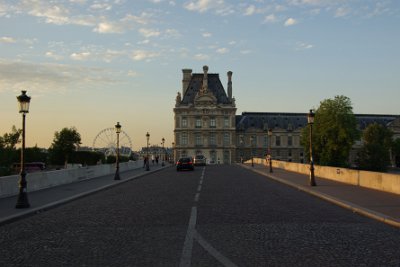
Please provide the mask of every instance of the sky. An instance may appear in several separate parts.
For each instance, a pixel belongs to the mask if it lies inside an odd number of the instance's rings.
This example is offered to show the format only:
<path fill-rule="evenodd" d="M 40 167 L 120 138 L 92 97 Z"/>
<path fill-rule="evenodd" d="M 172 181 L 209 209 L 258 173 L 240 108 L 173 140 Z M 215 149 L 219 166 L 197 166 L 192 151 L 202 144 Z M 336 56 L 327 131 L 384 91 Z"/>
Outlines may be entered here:
<path fill-rule="evenodd" d="M 354 112 L 358 114 L 400 114 L 400 1 L 395 0 L 132 0 L 0 0 L 0 135 L 11 131 L 13 125 L 21 129 L 22 120 L 18 110 L 16 97 L 25 89 L 32 98 L 26 121 L 26 146 L 50 147 L 55 133 L 65 127 L 75 127 L 81 135 L 83 146 L 92 146 L 98 133 L 120 122 L 123 132 L 130 137 L 134 151 L 146 145 L 146 132 L 150 133 L 150 145 L 161 144 L 161 139 L 165 137 L 165 146 L 170 146 L 173 141 L 174 117 L 173 110 L 177 93 L 182 91 L 182 69 L 190 68 L 195 73 L 201 73 L 204 65 L 209 66 L 209 73 L 219 73 L 222 84 L 227 88 L 227 71 L 233 71 L 232 84 L 238 114 L 245 112 L 305 112 L 319 106 L 320 102 L 338 95 L 345 95 L 351 99 Z"/>

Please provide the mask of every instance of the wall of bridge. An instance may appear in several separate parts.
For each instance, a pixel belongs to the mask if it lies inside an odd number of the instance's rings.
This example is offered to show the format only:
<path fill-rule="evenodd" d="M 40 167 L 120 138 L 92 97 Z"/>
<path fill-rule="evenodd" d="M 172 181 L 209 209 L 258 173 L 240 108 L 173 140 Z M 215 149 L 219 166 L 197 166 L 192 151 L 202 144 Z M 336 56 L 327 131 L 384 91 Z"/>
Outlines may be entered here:
<path fill-rule="evenodd" d="M 100 165 L 75 168 L 50 171 L 43 171 L 31 173 L 28 173 L 26 177 L 27 181 L 27 191 L 29 192 L 47 188 L 59 185 L 71 183 L 115 173 L 116 169 L 115 164 L 104 164 Z M 0 177 L 0 198 L 17 195 L 19 190 L 18 183 L 20 175 L 12 175 L 10 176 L 6 176 Z M 143 163 L 136 161 L 132 161 L 128 162 L 124 162 L 119 164 L 121 172 L 138 168 L 141 168 Z"/>
<path fill-rule="evenodd" d="M 314 168 L 315 168 L 314 172 L 315 176 L 336 181 L 359 186 L 378 190 L 398 194 L 400 194 L 400 175 L 376 172 L 364 171 L 342 168 L 315 165 Z M 309 164 L 296 163 L 281 161 L 272 161 L 272 167 L 279 168 L 289 171 L 309 175 Z M 255 158 L 253 162 L 266 165 L 266 159 Z"/>

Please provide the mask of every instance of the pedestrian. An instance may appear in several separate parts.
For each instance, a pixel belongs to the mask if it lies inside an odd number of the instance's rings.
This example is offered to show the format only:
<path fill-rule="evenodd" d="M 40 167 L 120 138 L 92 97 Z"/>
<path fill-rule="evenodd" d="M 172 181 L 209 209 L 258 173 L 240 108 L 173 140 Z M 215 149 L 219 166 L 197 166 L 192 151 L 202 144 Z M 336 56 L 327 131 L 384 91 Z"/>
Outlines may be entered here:
<path fill-rule="evenodd" d="M 152 163 L 154 166 L 155 159 L 154 155 L 150 156 L 152 157 Z"/>
<path fill-rule="evenodd" d="M 143 158 L 143 168 L 145 168 L 147 162 L 147 158 L 145 155 Z"/>
<path fill-rule="evenodd" d="M 159 160 L 159 156 L 157 154 L 156 159 L 156 164 L 158 165 Z"/>

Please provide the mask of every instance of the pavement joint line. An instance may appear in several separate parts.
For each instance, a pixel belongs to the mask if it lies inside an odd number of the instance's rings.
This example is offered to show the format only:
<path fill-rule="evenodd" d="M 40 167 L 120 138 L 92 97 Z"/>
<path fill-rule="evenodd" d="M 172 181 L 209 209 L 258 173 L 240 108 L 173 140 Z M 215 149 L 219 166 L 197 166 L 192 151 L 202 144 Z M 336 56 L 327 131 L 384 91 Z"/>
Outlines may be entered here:
<path fill-rule="evenodd" d="M 265 173 L 261 170 L 256 169 L 238 164 L 244 168 L 248 169 L 274 180 L 292 187 L 296 188 L 301 191 L 305 192 L 329 202 L 339 206 L 350 210 L 356 213 L 363 215 L 367 217 L 387 224 L 396 227 L 400 228 L 400 221 L 393 218 L 384 214 L 365 208 L 353 203 L 339 199 L 324 193 L 318 192 L 310 188 L 287 181 L 269 173 Z"/>
<path fill-rule="evenodd" d="M 161 168 L 142 173 L 126 178 L 122 180 L 115 181 L 111 184 L 106 185 L 98 187 L 94 189 L 78 194 L 47 204 L 34 208 L 30 208 L 30 209 L 17 214 L 1 218 L 0 219 L 0 225 L 2 225 L 10 223 L 26 217 L 34 215 L 51 209 L 67 203 L 89 195 L 121 184 L 132 180 L 137 179 L 152 173 L 157 172 L 164 169 L 169 166 L 161 167 Z"/>

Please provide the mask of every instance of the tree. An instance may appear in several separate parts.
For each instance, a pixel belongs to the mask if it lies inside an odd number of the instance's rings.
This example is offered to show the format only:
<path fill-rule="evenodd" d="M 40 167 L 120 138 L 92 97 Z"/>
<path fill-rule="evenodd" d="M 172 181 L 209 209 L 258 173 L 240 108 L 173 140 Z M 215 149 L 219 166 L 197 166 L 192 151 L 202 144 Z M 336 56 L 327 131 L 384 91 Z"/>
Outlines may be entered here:
<path fill-rule="evenodd" d="M 372 171 L 385 172 L 390 164 L 390 149 L 392 146 L 392 138 L 393 134 L 391 130 L 382 125 L 374 123 L 367 126 L 363 133 L 363 146 L 358 154 L 358 164 L 360 169 Z"/>
<path fill-rule="evenodd" d="M 12 126 L 12 129 L 10 133 L 6 133 L 2 136 L 0 136 L 0 176 L 12 174 L 12 164 L 19 161 L 19 155 L 17 149 L 16 151 L 16 146 L 20 141 L 21 130 L 16 128 L 15 126 Z"/>
<path fill-rule="evenodd" d="M 59 132 L 55 132 L 54 140 L 50 148 L 50 156 L 52 164 L 57 164 L 61 165 L 62 164 L 67 165 L 69 157 L 78 147 L 81 143 L 81 137 L 75 127 L 69 128 L 64 128 Z"/>
<path fill-rule="evenodd" d="M 396 139 L 395 139 L 392 144 L 392 154 L 394 158 L 396 167 L 400 167 L 400 138 Z"/>
<path fill-rule="evenodd" d="M 355 141 L 358 140 L 360 135 L 357 129 L 357 123 L 356 118 L 352 110 L 351 100 L 345 96 L 335 96 L 335 99 L 328 99 L 321 101 L 319 108 L 315 111 L 315 118 L 313 128 L 313 138 L 312 142 L 313 148 L 313 155 L 314 163 L 322 165 L 341 167 L 347 167 L 349 164 L 348 160 L 351 149 Z M 303 129 L 301 142 L 309 159 L 309 128 L 308 126 Z"/>

